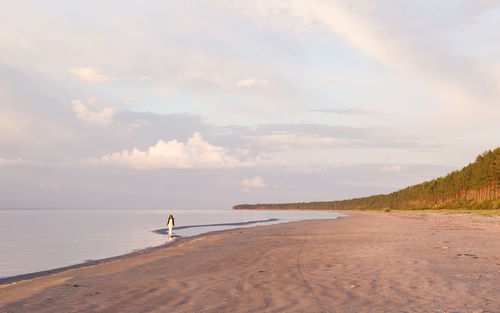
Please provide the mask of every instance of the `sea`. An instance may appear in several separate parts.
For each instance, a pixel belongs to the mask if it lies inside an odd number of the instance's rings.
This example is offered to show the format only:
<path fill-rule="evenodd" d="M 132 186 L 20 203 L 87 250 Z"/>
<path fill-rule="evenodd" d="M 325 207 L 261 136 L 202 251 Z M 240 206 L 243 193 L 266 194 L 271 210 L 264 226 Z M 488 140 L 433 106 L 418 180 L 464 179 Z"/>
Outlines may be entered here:
<path fill-rule="evenodd" d="M 305 220 L 338 218 L 342 213 L 319 211 L 232 210 L 148 210 L 112 209 L 0 209 L 0 279 L 13 276 L 58 268 L 125 254 L 142 249 L 161 245 L 169 241 L 165 230 L 167 217 L 171 214 L 175 217 L 174 238 L 194 236 L 213 231 Z"/>

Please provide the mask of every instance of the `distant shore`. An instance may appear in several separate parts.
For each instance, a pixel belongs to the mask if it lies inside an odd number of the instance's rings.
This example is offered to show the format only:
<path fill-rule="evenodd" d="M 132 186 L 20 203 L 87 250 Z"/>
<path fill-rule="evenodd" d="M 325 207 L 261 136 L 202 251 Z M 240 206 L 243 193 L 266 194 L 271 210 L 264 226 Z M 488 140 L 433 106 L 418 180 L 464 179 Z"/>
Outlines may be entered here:
<path fill-rule="evenodd" d="M 500 303 L 500 218 L 460 215 L 347 212 L 350 216 L 338 219 L 305 221 L 216 232 L 179 240 L 170 247 L 161 246 L 90 264 L 46 273 L 38 277 L 28 277 L 0 284 L 0 312 L 41 312 L 94 311 L 127 312 L 147 311 L 192 312 L 295 312 L 452 311 L 465 312 L 498 310 Z"/>

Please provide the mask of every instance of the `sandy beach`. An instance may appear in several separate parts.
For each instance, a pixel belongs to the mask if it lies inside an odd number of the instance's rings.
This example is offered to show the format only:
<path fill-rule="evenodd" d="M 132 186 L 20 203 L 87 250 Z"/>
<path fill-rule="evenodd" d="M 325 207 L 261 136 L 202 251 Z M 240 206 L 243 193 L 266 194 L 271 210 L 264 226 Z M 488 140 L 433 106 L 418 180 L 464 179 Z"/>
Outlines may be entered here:
<path fill-rule="evenodd" d="M 458 215 L 381 213 L 349 212 L 350 216 L 329 220 L 306 221 L 218 232 L 191 238 L 183 238 L 168 246 L 145 250 L 95 265 L 71 269 L 35 278 L 0 285 L 0 312 L 496 312 L 500 311 L 500 219 Z"/>

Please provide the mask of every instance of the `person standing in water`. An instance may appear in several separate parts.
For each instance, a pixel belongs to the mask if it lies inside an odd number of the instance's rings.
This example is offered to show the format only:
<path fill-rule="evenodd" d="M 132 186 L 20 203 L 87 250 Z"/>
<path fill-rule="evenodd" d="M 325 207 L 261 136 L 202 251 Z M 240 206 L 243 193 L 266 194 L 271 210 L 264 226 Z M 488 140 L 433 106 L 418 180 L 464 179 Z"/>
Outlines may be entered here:
<path fill-rule="evenodd" d="M 168 232 L 169 237 L 172 237 L 172 230 L 174 226 L 174 219 L 173 215 L 170 215 L 167 222 Z"/>

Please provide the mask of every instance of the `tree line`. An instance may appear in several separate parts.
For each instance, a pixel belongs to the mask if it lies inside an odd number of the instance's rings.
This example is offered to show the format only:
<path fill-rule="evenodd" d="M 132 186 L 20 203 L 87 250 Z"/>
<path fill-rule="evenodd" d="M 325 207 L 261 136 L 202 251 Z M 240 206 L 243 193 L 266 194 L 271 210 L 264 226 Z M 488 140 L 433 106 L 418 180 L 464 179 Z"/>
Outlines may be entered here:
<path fill-rule="evenodd" d="M 471 163 L 460 170 L 454 171 L 443 177 L 405 188 L 389 194 L 384 194 L 352 199 L 335 201 L 296 203 L 252 204 L 242 204 L 234 206 L 233 209 L 271 209 L 294 210 L 342 210 L 373 209 L 377 210 L 402 209 L 457 209 L 461 208 L 478 209 L 500 209 L 500 147 L 493 150 L 488 150 L 477 157 L 475 162 Z"/>

